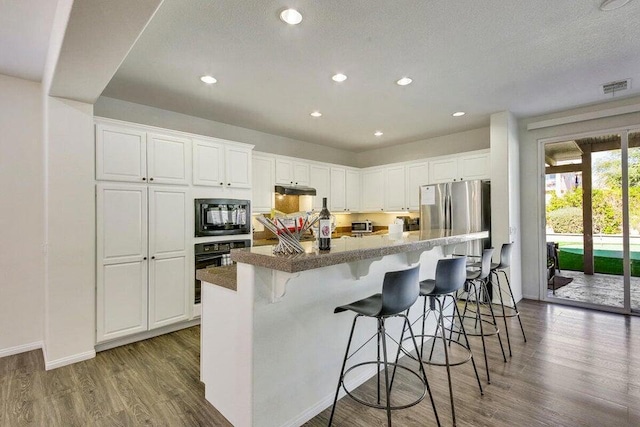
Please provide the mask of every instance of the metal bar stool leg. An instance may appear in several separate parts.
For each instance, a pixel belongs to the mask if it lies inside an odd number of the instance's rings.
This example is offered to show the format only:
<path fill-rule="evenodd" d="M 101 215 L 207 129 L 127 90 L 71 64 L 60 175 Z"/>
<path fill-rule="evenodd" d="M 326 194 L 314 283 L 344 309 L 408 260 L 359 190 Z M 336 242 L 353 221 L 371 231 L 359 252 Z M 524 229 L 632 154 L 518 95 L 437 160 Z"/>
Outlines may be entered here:
<path fill-rule="evenodd" d="M 509 291 L 510 296 L 513 303 L 514 309 L 519 322 L 523 337 L 524 341 L 527 342 L 527 341 L 519 311 L 517 307 L 517 305 L 515 301 L 508 277 L 508 276 L 504 270 L 500 270 L 504 275 L 507 283 L 507 287 Z"/>
<path fill-rule="evenodd" d="M 466 345 L 470 350 L 470 345 L 463 322 L 463 319 L 457 306 L 457 302 L 455 297 L 451 296 L 454 301 L 454 316 L 457 314 L 458 319 L 460 323 L 460 328 L 465 340 Z M 474 371 L 477 381 L 481 395 L 483 395 L 483 391 L 478 371 L 474 359 L 473 352 L 471 352 L 471 360 Z"/>
<path fill-rule="evenodd" d="M 378 333 L 381 338 L 382 343 L 383 361 L 385 382 L 386 398 L 386 411 L 387 415 L 388 427 L 392 427 L 391 416 L 390 387 L 390 384 L 388 376 L 387 353 L 386 339 L 385 322 L 384 318 L 378 318 Z"/>
<path fill-rule="evenodd" d="M 357 320 L 360 315 L 356 315 L 354 318 L 344 358 L 335 395 L 331 413 L 329 420 L 328 426 L 332 426 L 332 421 L 334 416 L 340 388 L 342 384 L 344 372 L 348 358 L 350 348 Z"/>
<path fill-rule="evenodd" d="M 455 427 L 456 424 L 455 411 L 455 407 L 453 395 L 453 390 L 451 376 L 451 372 L 446 334 L 444 319 L 443 309 L 444 309 L 442 301 L 438 298 L 432 298 L 439 304 L 439 321 L 441 329 L 441 338 L 443 343 L 443 347 L 445 356 L 445 361 L 448 381 L 450 400 L 452 415 L 452 422 Z M 435 336 L 434 341 L 435 343 Z"/>
<path fill-rule="evenodd" d="M 486 345 L 484 333 L 483 323 L 481 318 L 479 324 L 480 326 L 480 335 L 482 342 L 485 364 L 486 371 L 487 377 L 487 381 L 490 385 L 490 377 Z M 474 281 L 469 282 L 473 289 L 475 297 L 476 311 L 476 323 L 479 316 L 480 318 L 480 305 L 479 301 L 480 299 L 479 290 Z M 466 303 L 465 308 L 466 310 Z"/>
<path fill-rule="evenodd" d="M 503 297 L 503 292 L 497 272 L 491 271 L 490 278 L 495 276 L 497 284 L 500 302 L 500 304 L 502 311 L 502 316 L 504 324 L 507 341 L 509 353 L 509 356 L 512 357 L 512 351 L 510 343 L 510 339 L 508 326 L 507 319 Z M 491 279 L 491 283 L 493 287 L 493 282 Z"/>
<path fill-rule="evenodd" d="M 504 361 L 505 363 L 507 362 L 506 353 L 505 353 L 499 330 L 495 316 L 491 302 L 490 300 L 488 305 L 490 312 L 493 325 L 496 330 L 496 335 L 497 335 Z M 486 284 L 486 281 L 480 281 L 481 290 L 484 290 L 485 295 L 489 295 Z M 481 322 L 483 320 L 480 318 Z"/>

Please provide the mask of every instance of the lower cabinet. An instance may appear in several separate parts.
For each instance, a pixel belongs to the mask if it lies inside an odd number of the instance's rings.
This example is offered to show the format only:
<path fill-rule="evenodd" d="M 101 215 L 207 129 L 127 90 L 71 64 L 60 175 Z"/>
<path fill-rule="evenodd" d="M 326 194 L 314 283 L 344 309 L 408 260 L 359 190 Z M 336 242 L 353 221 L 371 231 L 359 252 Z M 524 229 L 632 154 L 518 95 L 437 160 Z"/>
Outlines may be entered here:
<path fill-rule="evenodd" d="M 97 184 L 97 342 L 104 342 L 189 319 L 188 252 L 188 191 L 184 188 L 119 184 Z"/>

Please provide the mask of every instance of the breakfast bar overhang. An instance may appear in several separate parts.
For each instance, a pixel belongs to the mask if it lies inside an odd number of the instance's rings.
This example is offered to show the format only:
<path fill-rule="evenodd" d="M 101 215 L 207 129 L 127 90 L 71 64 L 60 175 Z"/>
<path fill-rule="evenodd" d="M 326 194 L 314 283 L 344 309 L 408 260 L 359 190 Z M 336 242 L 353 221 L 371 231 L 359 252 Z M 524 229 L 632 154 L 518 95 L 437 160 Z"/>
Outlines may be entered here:
<path fill-rule="evenodd" d="M 489 232 L 462 233 L 451 230 L 430 230 L 425 232 L 405 232 L 402 237 L 372 236 L 331 240 L 331 252 L 320 252 L 313 247 L 313 242 L 304 242 L 305 253 L 297 255 L 274 255 L 269 245 L 232 251 L 231 258 L 237 265 L 198 271 L 196 276 L 203 281 L 201 345 L 201 380 L 205 383 L 205 398 L 236 427 L 299 426 L 331 405 L 353 316 L 333 313 L 335 307 L 357 300 L 380 291 L 384 274 L 389 271 L 403 270 L 420 263 L 420 280 L 433 278 L 437 260 L 453 252 L 456 245 L 489 237 Z M 354 334 L 354 347 L 364 344 L 375 331 L 375 320 L 369 326 L 364 320 Z M 362 369 L 346 382 L 351 390 L 375 374 L 375 369 Z M 350 364 L 375 357 L 375 345 L 368 345 L 351 359 Z M 399 336 L 402 323 L 399 319 L 390 319 L 388 325 L 389 334 Z M 410 316 L 412 321 L 418 318 L 420 310 L 414 309 Z M 393 355 L 397 349 L 392 342 L 388 352 Z"/>

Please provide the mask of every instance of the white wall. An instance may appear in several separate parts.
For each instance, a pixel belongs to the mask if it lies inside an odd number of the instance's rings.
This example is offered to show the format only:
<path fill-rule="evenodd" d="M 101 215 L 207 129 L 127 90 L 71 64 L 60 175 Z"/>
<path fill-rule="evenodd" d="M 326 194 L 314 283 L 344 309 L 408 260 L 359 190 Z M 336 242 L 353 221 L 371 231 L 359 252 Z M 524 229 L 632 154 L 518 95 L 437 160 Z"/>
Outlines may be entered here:
<path fill-rule="evenodd" d="M 48 254 L 45 293 L 45 364 L 47 369 L 53 368 L 95 356 L 95 215 L 93 106 L 88 104 L 46 96 L 44 102 L 45 141 L 47 156 L 47 225 Z"/>
<path fill-rule="evenodd" d="M 520 196 L 518 191 L 519 187 L 519 146 L 516 118 L 509 112 L 491 114 L 491 234 L 492 244 L 496 251 L 494 255 L 494 261 L 498 262 L 501 245 L 505 243 L 513 242 L 511 265 L 509 269 L 510 284 L 516 301 L 522 299 L 520 247 L 521 243 L 520 232 Z"/>
<path fill-rule="evenodd" d="M 356 166 L 356 153 L 348 151 L 283 137 L 245 128 L 230 125 L 157 108 L 101 96 L 94 106 L 94 112 L 96 117 L 104 117 L 187 132 L 255 145 L 255 151 L 289 156 L 318 161 L 352 166 Z"/>
<path fill-rule="evenodd" d="M 43 298 L 44 258 L 42 247 L 44 240 L 43 179 L 42 115 L 40 84 L 16 78 L 0 75 L 0 198 L 1 202 L 0 221 L 0 356 L 28 350 L 39 346 L 43 338 Z"/>
<path fill-rule="evenodd" d="M 490 148 L 490 127 L 485 127 L 472 130 L 413 142 L 404 144 L 381 148 L 362 152 L 357 155 L 359 167 L 367 167 L 393 163 L 464 152 Z"/>
<path fill-rule="evenodd" d="M 542 246 L 544 242 L 542 232 L 543 206 L 541 206 L 541 195 L 543 191 L 543 183 L 542 176 L 544 172 L 538 160 L 539 139 L 543 139 L 630 126 L 640 126 L 640 113 L 625 114 L 611 117 L 595 119 L 528 131 L 526 126 L 530 123 L 545 120 L 572 116 L 585 113 L 602 111 L 608 109 L 628 105 L 640 104 L 640 97 L 636 97 L 569 110 L 549 115 L 519 121 L 520 159 L 520 185 L 522 234 L 523 238 L 521 251 L 522 261 L 523 293 L 526 298 L 537 299 L 542 299 L 544 290 L 545 260 Z"/>

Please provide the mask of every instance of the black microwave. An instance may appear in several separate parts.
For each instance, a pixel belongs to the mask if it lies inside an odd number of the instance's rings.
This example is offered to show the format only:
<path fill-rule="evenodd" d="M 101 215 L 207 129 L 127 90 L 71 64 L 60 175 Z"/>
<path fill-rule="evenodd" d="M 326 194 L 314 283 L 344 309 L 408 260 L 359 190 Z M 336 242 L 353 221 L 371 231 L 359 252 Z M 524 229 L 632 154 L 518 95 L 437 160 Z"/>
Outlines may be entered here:
<path fill-rule="evenodd" d="M 224 199 L 195 199 L 195 237 L 240 234 L 249 234 L 251 231 L 251 223 L 250 200 Z"/>

